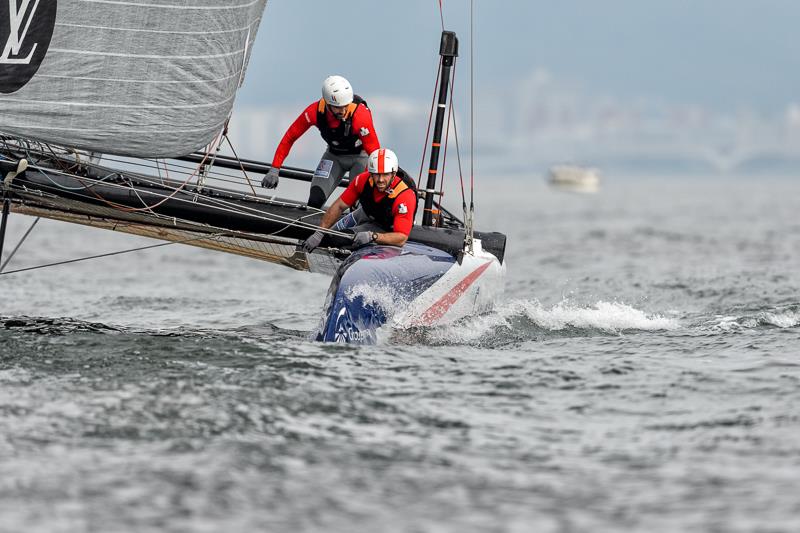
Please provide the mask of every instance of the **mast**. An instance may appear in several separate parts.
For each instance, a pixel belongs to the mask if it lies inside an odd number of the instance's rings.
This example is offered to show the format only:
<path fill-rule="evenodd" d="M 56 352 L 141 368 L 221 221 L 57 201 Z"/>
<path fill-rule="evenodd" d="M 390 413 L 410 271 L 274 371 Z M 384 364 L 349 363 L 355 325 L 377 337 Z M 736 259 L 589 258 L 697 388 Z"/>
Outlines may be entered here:
<path fill-rule="evenodd" d="M 6 196 L 5 191 L 2 195 L 2 213 L 0 221 L 0 262 L 2 259 L 2 254 L 4 245 L 6 229 L 7 221 L 9 213 L 10 207 L 10 200 Z"/>
<path fill-rule="evenodd" d="M 2 179 L 0 197 L 2 201 L 2 214 L 0 214 L 0 266 L 0 272 L 4 265 L 1 261 L 5 238 L 6 229 L 10 208 L 10 193 L 8 190 L 12 180 L 19 174 L 24 173 L 28 166 L 28 160 L 22 159 L 16 162 L 16 164 L 9 162 L 3 162 L 0 166 L 0 179 Z"/>
<path fill-rule="evenodd" d="M 455 33 L 450 31 L 443 31 L 441 36 L 440 53 L 442 64 L 442 71 L 440 81 L 438 100 L 430 159 L 430 163 L 425 193 L 425 199 L 422 226 L 429 226 L 434 225 L 433 210 L 434 193 L 436 186 L 439 159 L 443 125 L 446 107 L 448 90 L 451 72 L 458 54 L 458 40 Z"/>

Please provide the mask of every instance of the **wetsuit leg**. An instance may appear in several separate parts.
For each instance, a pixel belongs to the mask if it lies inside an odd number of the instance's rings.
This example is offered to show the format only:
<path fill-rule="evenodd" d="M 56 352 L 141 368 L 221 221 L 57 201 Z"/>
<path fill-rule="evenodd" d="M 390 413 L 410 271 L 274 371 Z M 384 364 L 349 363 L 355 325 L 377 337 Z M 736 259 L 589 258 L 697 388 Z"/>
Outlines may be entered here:
<path fill-rule="evenodd" d="M 368 161 L 369 157 L 366 153 L 362 153 L 355 158 L 353 163 L 349 169 L 349 176 L 354 177 L 363 172 L 367 170 Z"/>
<path fill-rule="evenodd" d="M 310 190 L 309 197 L 307 203 L 310 207 L 321 208 L 324 204 L 326 200 L 325 194 L 322 188 L 318 186 L 312 185 Z"/>
<path fill-rule="evenodd" d="M 308 205 L 312 207 L 321 208 L 338 185 L 344 172 L 338 156 L 326 151 L 323 155 L 312 179 L 309 196 Z"/>
<path fill-rule="evenodd" d="M 333 230 L 340 231 L 362 224 L 370 220 L 369 216 L 364 212 L 362 208 L 358 208 L 344 216 L 332 227 Z"/>

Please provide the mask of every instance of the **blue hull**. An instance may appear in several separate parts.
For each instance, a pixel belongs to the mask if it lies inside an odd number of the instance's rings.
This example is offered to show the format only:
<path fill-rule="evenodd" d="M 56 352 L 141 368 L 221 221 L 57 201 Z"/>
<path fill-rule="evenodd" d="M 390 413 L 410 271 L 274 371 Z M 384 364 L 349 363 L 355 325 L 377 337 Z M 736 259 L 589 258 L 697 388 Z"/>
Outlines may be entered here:
<path fill-rule="evenodd" d="M 403 248 L 387 246 L 370 246 L 357 250 L 341 266 L 332 281 L 325 303 L 323 323 L 317 337 L 318 341 L 372 344 L 377 341 L 377 330 L 389 320 L 395 312 L 401 310 L 442 277 L 457 262 L 453 256 L 438 249 L 409 241 Z"/>

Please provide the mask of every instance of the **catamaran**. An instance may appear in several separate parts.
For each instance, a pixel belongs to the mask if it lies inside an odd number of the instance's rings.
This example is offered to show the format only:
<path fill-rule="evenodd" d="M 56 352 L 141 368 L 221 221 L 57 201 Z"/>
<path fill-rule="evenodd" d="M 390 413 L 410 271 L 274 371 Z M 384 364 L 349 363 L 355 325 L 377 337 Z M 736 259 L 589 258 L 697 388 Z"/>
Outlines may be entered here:
<path fill-rule="evenodd" d="M 399 328 L 438 325 L 490 310 L 504 287 L 506 235 L 473 230 L 473 207 L 463 200 L 464 221 L 441 205 L 442 190 L 437 182 L 445 114 L 453 109 L 448 97 L 459 41 L 453 32 L 442 31 L 436 107 L 426 187 L 418 187 L 423 216 L 403 248 L 375 245 L 351 249 L 352 234 L 328 230 L 331 245 L 306 254 L 297 245 L 317 229 L 323 212 L 297 200 L 276 197 L 254 187 L 271 165 L 239 158 L 226 132 L 235 97 L 242 82 L 267 0 L 242 0 L 225 5 L 209 0 L 194 0 L 177 3 L 91 0 L 92 10 L 77 0 L 0 4 L 0 21 L 8 20 L 8 36 L 0 32 L 0 105 L 0 173 L 3 210 L 0 231 L 1 258 L 9 213 L 58 220 L 237 254 L 301 270 L 333 276 L 316 340 L 371 344 L 387 321 Z M 314 172 L 284 166 L 280 176 L 310 182 Z M 226 142 L 235 156 L 221 154 Z"/>

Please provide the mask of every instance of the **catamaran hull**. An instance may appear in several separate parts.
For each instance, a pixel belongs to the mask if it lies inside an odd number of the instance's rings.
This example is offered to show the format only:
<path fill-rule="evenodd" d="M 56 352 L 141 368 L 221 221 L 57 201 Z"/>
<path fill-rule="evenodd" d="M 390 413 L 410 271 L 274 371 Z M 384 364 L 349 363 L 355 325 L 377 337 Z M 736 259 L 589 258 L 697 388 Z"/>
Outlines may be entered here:
<path fill-rule="evenodd" d="M 453 255 L 419 243 L 409 242 L 402 248 L 383 246 L 369 246 L 358 251 L 342 264 L 332 281 L 324 307 L 322 324 L 316 338 L 321 341 L 369 344 L 377 342 L 379 329 L 388 323 L 393 328 L 404 328 L 441 325 L 455 322 L 465 317 L 489 311 L 503 291 L 505 267 L 494 255 L 482 251 L 478 240 L 474 254 L 463 254 L 460 263 Z"/>
<path fill-rule="evenodd" d="M 183 187 L 179 182 L 163 180 L 164 184 L 155 183 L 155 178 L 131 173 L 121 173 L 102 167 L 94 167 L 90 175 L 80 176 L 39 165 L 14 179 L 13 186 L 6 191 L 12 201 L 31 207 L 45 208 L 51 212 L 61 210 L 76 214 L 98 216 L 98 207 L 104 209 L 104 216 L 110 220 L 128 220 L 137 215 L 146 215 L 152 224 L 176 226 L 184 222 L 207 224 L 207 232 L 231 231 L 278 238 L 303 240 L 319 228 L 322 212 L 299 202 L 277 198 L 259 198 L 239 192 L 220 188 L 199 190 L 195 187 Z M 414 226 L 410 238 L 453 254 L 458 253 L 464 241 L 464 229 Z M 475 232 L 476 237 L 482 240 L 485 248 L 502 261 L 505 252 L 506 236 L 495 232 Z M 341 238 L 325 238 L 321 247 L 345 248 L 351 241 Z M 48 216 L 44 210 L 36 216 Z"/>

